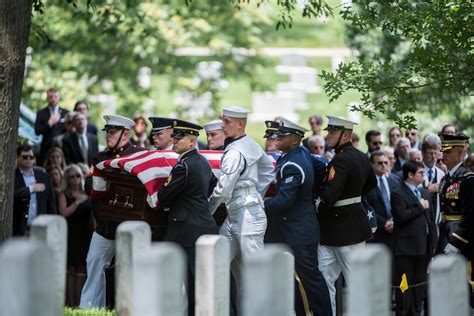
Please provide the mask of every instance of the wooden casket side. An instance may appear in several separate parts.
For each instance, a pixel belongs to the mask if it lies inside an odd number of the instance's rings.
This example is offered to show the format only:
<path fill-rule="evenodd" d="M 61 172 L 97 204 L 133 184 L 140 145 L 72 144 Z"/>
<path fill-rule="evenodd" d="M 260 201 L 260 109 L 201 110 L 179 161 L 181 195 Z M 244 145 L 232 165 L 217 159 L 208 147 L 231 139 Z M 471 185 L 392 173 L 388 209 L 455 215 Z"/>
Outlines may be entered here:
<path fill-rule="evenodd" d="M 151 208 L 146 200 L 147 194 L 142 184 L 139 179 L 122 170 L 108 168 L 103 171 L 107 185 L 107 190 L 103 202 L 103 206 L 98 214 L 104 218 L 119 222 L 130 220 L 141 220 L 150 224 L 150 226 L 167 226 L 168 213 L 158 208 Z"/>
<path fill-rule="evenodd" d="M 147 222 L 151 227 L 167 226 L 168 218 L 168 213 L 161 208 L 151 208 L 146 200 L 147 198 L 147 193 L 143 185 L 137 177 L 131 175 L 127 172 L 118 169 L 108 168 L 103 170 L 107 184 L 107 189 L 103 201 L 103 206 L 98 212 L 101 217 L 117 222 L 121 222 L 129 220 L 139 220 Z M 221 226 L 227 215 L 226 207 L 222 204 L 214 214 L 217 226 Z"/>

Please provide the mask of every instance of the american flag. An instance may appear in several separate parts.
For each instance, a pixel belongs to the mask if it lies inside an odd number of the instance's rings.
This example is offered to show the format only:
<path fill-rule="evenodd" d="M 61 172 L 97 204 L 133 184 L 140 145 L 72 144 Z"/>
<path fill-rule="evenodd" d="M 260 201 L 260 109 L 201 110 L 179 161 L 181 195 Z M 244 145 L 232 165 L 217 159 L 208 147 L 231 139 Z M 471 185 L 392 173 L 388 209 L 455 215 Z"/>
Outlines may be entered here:
<path fill-rule="evenodd" d="M 173 151 L 165 150 L 156 150 L 152 151 L 143 151 L 117 158 L 103 161 L 99 163 L 93 168 L 92 173 L 93 187 L 92 185 L 91 197 L 96 198 L 103 196 L 106 190 L 107 184 L 103 170 L 107 168 L 113 168 L 123 170 L 136 177 L 142 182 L 147 193 L 147 201 L 151 208 L 158 207 L 158 192 L 160 188 L 165 182 L 173 167 L 177 162 L 178 154 Z M 215 176 L 219 178 L 221 173 L 220 168 L 220 161 L 224 151 L 200 150 L 199 153 L 203 155 L 209 162 Z M 275 156 L 269 155 L 269 158 L 276 164 Z"/>

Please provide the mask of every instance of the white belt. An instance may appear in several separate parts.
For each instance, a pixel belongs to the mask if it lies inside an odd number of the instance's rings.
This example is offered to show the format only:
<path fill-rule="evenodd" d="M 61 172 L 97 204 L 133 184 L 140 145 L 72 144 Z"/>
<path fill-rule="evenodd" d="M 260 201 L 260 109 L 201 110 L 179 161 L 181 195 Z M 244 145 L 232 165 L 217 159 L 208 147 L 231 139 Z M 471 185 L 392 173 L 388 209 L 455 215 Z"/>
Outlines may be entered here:
<path fill-rule="evenodd" d="M 361 202 L 361 196 L 356 196 L 358 197 L 354 197 L 337 201 L 334 205 L 334 207 L 337 207 L 349 205 L 359 203 Z"/>
<path fill-rule="evenodd" d="M 257 190 L 255 186 L 251 186 L 242 188 L 235 189 L 232 193 L 232 198 L 236 198 L 236 197 L 249 195 L 255 193 L 257 193 Z"/>

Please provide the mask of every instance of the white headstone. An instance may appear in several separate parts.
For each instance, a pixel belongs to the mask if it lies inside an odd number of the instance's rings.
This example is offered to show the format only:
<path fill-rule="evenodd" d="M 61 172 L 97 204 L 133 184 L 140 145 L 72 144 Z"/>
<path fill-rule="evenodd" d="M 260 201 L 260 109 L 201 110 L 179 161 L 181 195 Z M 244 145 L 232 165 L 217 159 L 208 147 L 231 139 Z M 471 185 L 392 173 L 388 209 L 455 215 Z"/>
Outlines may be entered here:
<path fill-rule="evenodd" d="M 448 315 L 465 316 L 470 315 L 469 298 L 469 288 L 467 280 L 467 264 L 465 259 L 460 256 L 455 256 L 439 255 L 435 257 L 430 266 L 430 274 L 428 286 L 429 304 L 429 314 L 432 316 L 443 316 Z"/>
<path fill-rule="evenodd" d="M 62 314 L 65 302 L 66 282 L 67 256 L 67 237 L 68 239 L 67 223 L 64 217 L 60 215 L 39 215 L 33 220 L 30 233 L 30 238 L 45 243 L 52 251 L 53 260 L 52 265 L 54 272 L 53 278 L 55 287 L 48 289 L 56 294 L 56 310 Z"/>
<path fill-rule="evenodd" d="M 148 223 L 141 221 L 126 221 L 119 225 L 116 232 L 116 266 L 115 270 L 116 290 L 115 292 L 116 312 L 118 316 L 127 316 L 132 315 L 133 307 L 132 308 L 133 296 L 133 277 L 134 259 L 138 253 L 145 251 L 151 244 L 151 230 Z"/>
<path fill-rule="evenodd" d="M 299 115 L 295 111 L 295 103 L 293 98 L 289 95 L 282 96 L 278 97 L 272 92 L 264 92 L 260 93 L 252 93 L 252 110 L 250 115 L 249 120 L 253 122 L 262 122 L 266 120 L 271 120 L 278 115 L 295 122 L 299 121 Z"/>
<path fill-rule="evenodd" d="M 152 243 L 152 245 L 141 253 L 137 254 L 133 276 L 133 315 L 139 316 L 144 315 L 150 315 L 163 316 L 174 315 L 178 316 L 186 314 L 187 299 L 184 291 L 186 270 L 186 257 L 184 252 L 177 244 L 163 242 Z"/>
<path fill-rule="evenodd" d="M 63 315 L 63 307 L 64 301 L 58 301 L 58 296 L 56 290 L 52 290 L 58 288 L 57 279 L 55 275 L 57 271 L 53 268 L 55 265 L 55 257 L 52 250 L 43 242 L 21 238 L 6 241 L 0 249 L 0 315 L 33 316 L 56 316 Z"/>
<path fill-rule="evenodd" d="M 357 250 L 350 257 L 350 261 L 351 269 L 348 278 L 348 287 L 349 291 L 348 304 L 349 315 L 354 316 L 390 316 L 391 294 L 391 256 L 389 251 L 385 246 L 376 244 L 370 244 L 365 247 Z"/>
<path fill-rule="evenodd" d="M 228 315 L 230 300 L 229 296 L 230 290 L 230 248 L 228 239 L 226 237 L 217 235 L 203 235 L 196 241 L 196 291 L 196 301 L 195 314 L 202 316 L 209 316 Z"/>
<path fill-rule="evenodd" d="M 340 64 L 344 62 L 344 58 L 342 56 L 338 55 L 331 57 L 331 68 L 333 73 L 337 72 L 338 68 L 339 68 Z"/>
<path fill-rule="evenodd" d="M 256 253 L 244 263 L 243 280 L 242 315 L 251 316 L 284 316 L 293 315 L 294 311 L 294 261 L 292 256 L 288 247 L 283 245 L 267 245 L 263 251 Z"/>

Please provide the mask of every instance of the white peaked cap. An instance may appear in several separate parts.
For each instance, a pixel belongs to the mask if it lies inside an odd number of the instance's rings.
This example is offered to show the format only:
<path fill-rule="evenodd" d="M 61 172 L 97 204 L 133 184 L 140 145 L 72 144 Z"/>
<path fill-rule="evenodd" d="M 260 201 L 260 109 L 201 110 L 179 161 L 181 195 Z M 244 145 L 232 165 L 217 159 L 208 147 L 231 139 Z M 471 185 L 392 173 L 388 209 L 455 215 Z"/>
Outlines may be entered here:
<path fill-rule="evenodd" d="M 293 122 L 287 119 L 283 118 L 282 119 L 282 125 L 288 128 L 289 128 L 293 129 L 298 130 L 304 133 L 310 131 L 304 127 Z"/>
<path fill-rule="evenodd" d="M 207 132 L 219 130 L 222 130 L 222 120 L 218 119 L 209 122 L 203 125 L 203 126 L 206 131 Z"/>
<path fill-rule="evenodd" d="M 103 117 L 106 122 L 105 126 L 111 126 L 122 127 L 126 129 L 130 129 L 135 125 L 134 121 L 128 118 L 122 116 L 116 115 L 104 115 Z"/>
<path fill-rule="evenodd" d="M 250 111 L 239 106 L 230 106 L 223 109 L 223 116 L 226 116 L 236 118 L 247 118 L 247 116 L 249 112 Z"/>
<path fill-rule="evenodd" d="M 326 130 L 334 128 L 343 128 L 352 130 L 354 125 L 358 125 L 357 123 L 343 118 L 332 116 L 327 116 L 327 117 L 329 121 Z"/>

